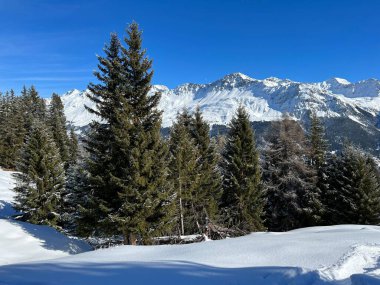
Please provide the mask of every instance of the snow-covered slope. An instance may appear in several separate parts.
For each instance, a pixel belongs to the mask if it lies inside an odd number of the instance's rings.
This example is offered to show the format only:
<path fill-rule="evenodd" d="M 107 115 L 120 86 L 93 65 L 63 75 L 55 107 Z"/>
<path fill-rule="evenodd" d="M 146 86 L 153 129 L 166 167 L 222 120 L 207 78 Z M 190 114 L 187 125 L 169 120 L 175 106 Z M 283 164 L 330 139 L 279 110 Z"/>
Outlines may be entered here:
<path fill-rule="evenodd" d="M 88 125 L 92 120 L 96 120 L 97 118 L 95 115 L 88 112 L 85 107 L 86 105 L 94 108 L 94 105 L 87 96 L 88 90 L 82 92 L 76 89 L 69 91 L 62 96 L 62 102 L 63 100 L 65 114 L 68 122 L 76 127 L 82 127 Z"/>
<path fill-rule="evenodd" d="M 91 250 L 91 247 L 84 242 L 76 239 L 69 238 L 47 226 L 34 225 L 27 223 L 4 219 L 0 219 L 0 265 L 11 264 L 30 261 L 53 259 L 54 258 L 63 257 Z M 0 278 L 0 284 L 2 284 Z"/>
<path fill-rule="evenodd" d="M 45 226 L 34 225 L 27 223 L 16 221 L 11 219 L 11 215 L 16 214 L 12 206 L 15 194 L 11 189 L 15 186 L 14 179 L 12 176 L 13 172 L 0 170 L 0 265 L 11 264 L 29 261 L 44 260 L 61 257 L 79 253 L 86 251 L 91 250 L 90 246 L 84 242 L 76 239 L 69 238 L 49 227 Z M 2 282 L 0 273 L 0 284 L 7 284 Z"/>
<path fill-rule="evenodd" d="M 16 212 L 13 208 L 12 203 L 14 202 L 15 192 L 11 190 L 15 187 L 15 182 L 13 176 L 12 176 L 14 172 L 8 171 L 4 171 L 0 169 L 0 219 L 2 219 L 7 218 L 16 213 Z"/>
<path fill-rule="evenodd" d="M 311 110 L 315 110 L 318 116 L 331 118 L 338 117 L 344 117 L 363 124 L 368 124 L 369 116 L 377 116 L 380 111 L 380 81 L 375 79 L 366 80 L 355 83 L 351 83 L 343 79 L 335 78 L 319 83 L 303 83 L 271 77 L 263 80 L 254 79 L 240 73 L 236 73 L 225 76 L 221 79 L 209 84 L 193 84 L 189 83 L 181 85 L 173 89 L 160 85 L 153 86 L 151 92 L 161 92 L 162 96 L 159 107 L 163 112 L 163 126 L 167 127 L 171 125 L 178 111 L 186 107 L 193 111 L 198 105 L 203 113 L 206 120 L 211 124 L 225 125 L 229 122 L 237 107 L 241 105 L 246 107 L 252 121 L 269 121 L 279 119 L 284 112 L 290 113 L 295 118 L 302 119 Z M 84 95 L 90 91 L 81 92 L 73 89 L 62 96 L 67 118 L 77 127 L 84 127 L 95 117 L 84 110 L 84 104 L 94 108 L 93 103 Z"/>
<path fill-rule="evenodd" d="M 244 237 L 184 245 L 142 246 L 123 246 L 89 252 L 59 259 L 0 267 L 0 284 L 92 284 L 195 284 L 199 285 L 222 284 L 258 284 L 262 285 L 273 284 L 295 284 L 299 285 L 314 284 L 380 284 L 380 227 L 373 226 L 343 225 L 339 226 L 306 228 L 283 233 L 254 233 Z"/>

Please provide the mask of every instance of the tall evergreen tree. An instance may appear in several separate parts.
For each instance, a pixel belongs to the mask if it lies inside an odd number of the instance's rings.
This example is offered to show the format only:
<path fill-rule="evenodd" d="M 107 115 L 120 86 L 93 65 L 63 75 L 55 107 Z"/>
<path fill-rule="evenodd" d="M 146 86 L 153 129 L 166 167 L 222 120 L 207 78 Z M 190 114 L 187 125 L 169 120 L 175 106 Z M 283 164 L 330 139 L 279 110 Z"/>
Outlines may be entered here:
<path fill-rule="evenodd" d="M 90 125 L 90 129 L 87 135 L 86 143 L 85 147 L 89 154 L 86 167 L 89 174 L 87 186 L 88 198 L 85 203 L 81 208 L 81 213 L 78 219 L 79 231 L 84 235 L 110 235 L 118 233 L 116 223 L 110 218 L 110 214 L 118 210 L 120 204 L 118 196 L 118 188 L 111 182 L 112 172 L 116 169 L 112 162 L 114 154 L 113 147 L 114 149 L 115 139 L 110 127 L 116 122 L 115 114 L 115 110 L 120 107 L 120 86 L 122 83 L 122 67 L 120 55 L 120 42 L 116 34 L 111 34 L 110 44 L 105 46 L 104 51 L 105 57 L 98 56 L 98 70 L 94 74 L 99 82 L 98 84 L 91 83 L 88 88 L 91 92 L 87 97 L 96 104 L 96 108 L 93 109 L 86 106 L 87 110 L 101 118 L 103 122 L 93 121 Z"/>
<path fill-rule="evenodd" d="M 222 154 L 223 158 L 222 162 L 223 186 L 222 206 L 225 212 L 226 224 L 229 226 L 233 226 L 247 232 L 261 230 L 264 228 L 262 219 L 263 211 L 263 195 L 261 185 L 261 176 L 259 162 L 259 157 L 255 142 L 254 133 L 251 127 L 248 114 L 241 105 L 230 123 L 230 130 L 227 136 L 225 148 Z"/>
<path fill-rule="evenodd" d="M 65 176 L 62 162 L 60 158 L 58 149 L 46 129 L 46 125 L 39 121 L 35 120 L 22 150 L 21 158 L 17 165 L 17 169 L 19 173 L 16 174 L 17 182 L 16 192 L 18 193 L 17 198 L 17 208 L 21 210 L 25 215 L 26 220 L 38 224 L 45 224 L 56 227 L 59 222 L 61 210 L 61 194 L 64 189 L 65 183 Z"/>
<path fill-rule="evenodd" d="M 221 192 L 221 176 L 217 165 L 218 161 L 215 149 L 215 145 L 210 140 L 210 132 L 208 124 L 203 119 L 199 108 L 192 115 L 187 109 L 183 109 L 177 116 L 177 120 L 171 129 L 169 142 L 171 158 L 170 167 L 171 177 L 177 197 L 177 214 L 179 222 L 179 233 L 185 234 L 203 233 L 207 227 L 208 223 L 217 221 L 218 208 Z"/>
<path fill-rule="evenodd" d="M 167 180 L 167 149 L 160 136 L 161 114 L 156 108 L 161 94 L 148 95 L 152 74 L 151 69 L 151 61 L 145 57 L 145 52 L 141 48 L 141 34 L 136 23 L 128 27 L 127 48 L 122 47 L 116 35 L 112 35 L 110 45 L 105 48 L 106 58 L 99 57 L 99 72 L 95 73 L 100 83 L 89 85 L 93 94 L 89 98 L 97 104 L 97 109 L 89 110 L 102 118 L 102 123 L 92 123 L 90 132 L 86 147 L 90 154 L 88 163 L 89 181 L 89 191 L 91 197 L 85 210 L 82 214 L 82 219 L 88 221 L 101 234 L 123 234 L 126 243 L 134 244 L 138 240 L 149 242 L 150 237 L 166 230 L 167 222 L 166 215 L 170 200 L 167 195 L 169 187 Z"/>
<path fill-rule="evenodd" d="M 310 155 L 309 162 L 316 172 L 317 176 L 316 177 L 315 192 L 319 194 L 321 199 L 328 188 L 327 174 L 328 170 L 327 159 L 327 148 L 328 146 L 327 141 L 325 138 L 325 129 L 323 124 L 321 120 L 317 116 L 315 112 L 312 112 L 310 120 L 311 122 L 308 140 L 309 140 L 310 150 Z M 323 217 L 325 210 L 323 200 L 321 200 L 321 204 L 319 217 Z M 318 218 L 313 225 L 322 224 L 323 220 Z"/>
<path fill-rule="evenodd" d="M 199 212 L 197 195 L 199 191 L 199 166 L 197 162 L 199 158 L 199 153 L 194 141 L 189 132 L 188 126 L 190 122 L 188 113 L 185 109 L 182 113 L 177 115 L 177 120 L 173 125 L 170 132 L 170 137 L 169 144 L 171 157 L 170 162 L 170 171 L 176 197 L 176 214 L 178 222 L 178 233 L 181 235 L 199 233 L 201 232 L 201 225 L 200 216 L 203 212 Z"/>
<path fill-rule="evenodd" d="M 316 173 L 309 163 L 309 152 L 304 132 L 299 124 L 288 117 L 284 117 L 282 121 L 273 123 L 271 131 L 267 137 L 267 145 L 264 152 L 264 177 L 266 188 L 266 197 L 267 201 L 266 210 L 266 222 L 269 230 L 276 231 L 285 231 L 296 228 L 315 225 L 320 219 L 320 212 L 321 206 L 319 190 L 315 187 L 316 179 Z"/>
<path fill-rule="evenodd" d="M 198 189 L 196 193 L 196 199 L 197 211 L 199 214 L 200 223 L 204 226 L 210 221 L 215 223 L 218 219 L 217 215 L 219 206 L 218 203 L 220 200 L 222 192 L 221 185 L 221 175 L 220 170 L 218 167 L 219 159 L 216 150 L 216 142 L 210 139 L 210 128 L 203 118 L 199 106 L 195 112 L 191 121 L 190 133 L 193 138 L 199 154 L 198 165 L 199 182 Z"/>
<path fill-rule="evenodd" d="M 122 86 L 123 100 L 122 108 L 118 108 L 116 113 L 119 120 L 113 127 L 116 140 L 116 157 L 119 165 L 112 179 L 119 188 L 118 192 L 122 203 L 119 209 L 113 217 L 118 222 L 118 228 L 123 234 L 127 243 L 135 244 L 136 238 L 147 244 L 152 236 L 164 233 L 170 229 L 170 186 L 168 182 L 168 172 L 167 161 L 168 153 L 167 148 L 160 135 L 161 123 L 161 112 L 157 108 L 161 94 L 157 93 L 148 96 L 151 86 L 151 80 L 153 73 L 151 69 L 152 61 L 145 56 L 145 52 L 142 48 L 142 33 L 136 23 L 132 23 L 127 29 L 126 48 L 122 47 L 122 53 L 123 75 L 126 81 Z M 125 156 L 125 160 L 120 165 L 119 156 Z"/>
<path fill-rule="evenodd" d="M 49 107 L 47 121 L 52 133 L 53 138 L 59 150 L 61 158 L 64 163 L 66 168 L 68 167 L 68 162 L 70 158 L 69 146 L 70 142 L 67 132 L 66 125 L 66 118 L 64 112 L 64 108 L 63 104 L 59 95 L 53 93 Z"/>

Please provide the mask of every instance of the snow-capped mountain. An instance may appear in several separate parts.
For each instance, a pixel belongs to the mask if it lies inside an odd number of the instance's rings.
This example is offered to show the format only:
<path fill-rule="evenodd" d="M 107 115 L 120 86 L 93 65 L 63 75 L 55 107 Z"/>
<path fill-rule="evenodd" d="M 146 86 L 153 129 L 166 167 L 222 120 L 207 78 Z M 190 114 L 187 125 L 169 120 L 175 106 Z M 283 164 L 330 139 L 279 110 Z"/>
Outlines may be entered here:
<path fill-rule="evenodd" d="M 375 120 L 380 111 L 380 80 L 370 79 L 355 83 L 351 83 L 344 79 L 334 78 L 318 83 L 304 83 L 270 77 L 263 80 L 254 79 L 240 73 L 234 73 L 208 84 L 197 84 L 187 83 L 172 89 L 162 85 L 154 85 L 150 92 L 161 92 L 162 96 L 159 107 L 163 111 L 163 127 L 170 127 L 178 112 L 185 108 L 192 110 L 199 106 L 206 120 L 213 125 L 225 125 L 229 122 L 238 106 L 243 105 L 248 111 L 252 121 L 267 121 L 278 120 L 285 112 L 297 119 L 301 119 L 308 115 L 310 110 L 314 110 L 319 117 L 334 118 L 347 118 L 366 126 L 370 121 Z M 67 118 L 75 127 L 84 127 L 96 118 L 85 109 L 84 105 L 94 107 L 92 102 L 85 96 L 89 91 L 72 90 L 61 96 Z"/>

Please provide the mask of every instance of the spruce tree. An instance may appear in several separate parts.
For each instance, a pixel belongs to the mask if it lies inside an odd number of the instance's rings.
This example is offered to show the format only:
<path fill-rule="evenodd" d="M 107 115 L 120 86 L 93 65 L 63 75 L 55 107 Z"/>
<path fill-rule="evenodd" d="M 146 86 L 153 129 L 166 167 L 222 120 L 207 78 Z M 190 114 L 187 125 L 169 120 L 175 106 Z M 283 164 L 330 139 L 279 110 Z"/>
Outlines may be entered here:
<path fill-rule="evenodd" d="M 201 233 L 201 220 L 202 209 L 199 211 L 197 203 L 201 202 L 203 206 L 204 201 L 199 201 L 197 197 L 199 190 L 199 166 L 197 162 L 199 159 L 199 153 L 194 140 L 191 136 L 188 129 L 189 118 L 188 113 L 185 109 L 182 113 L 177 115 L 177 120 L 171 128 L 169 144 L 171 157 L 170 162 L 170 168 L 171 178 L 175 192 L 176 198 L 176 211 L 178 231 L 179 235 Z"/>
<path fill-rule="evenodd" d="M 120 107 L 120 89 L 122 73 L 120 54 L 120 42 L 116 34 L 111 34 L 110 44 L 105 46 L 104 51 L 105 57 L 98 56 L 98 70 L 94 74 L 99 82 L 98 84 L 91 83 L 88 88 L 91 92 L 87 97 L 96 104 L 96 108 L 93 109 L 86 106 L 87 110 L 102 119 L 102 122 L 94 121 L 92 122 L 85 141 L 85 148 L 89 154 L 88 160 L 86 162 L 86 170 L 89 174 L 87 186 L 87 194 L 88 198 L 82 206 L 80 215 L 78 218 L 78 231 L 85 235 L 105 235 L 109 236 L 118 233 L 116 223 L 110 217 L 111 214 L 117 211 L 120 205 L 118 194 L 118 187 L 111 182 L 112 172 L 116 169 L 111 161 L 114 155 L 115 139 L 110 127 L 115 123 L 116 119 L 114 115 L 118 107 Z M 123 156 L 118 159 L 124 159 Z"/>
<path fill-rule="evenodd" d="M 379 173 L 377 167 L 371 158 L 354 147 L 350 145 L 345 145 L 343 150 L 339 155 L 332 158 L 329 164 L 328 189 L 324 194 L 323 199 L 326 210 L 324 220 L 326 224 L 379 224 L 380 220 L 380 186 Z"/>
<path fill-rule="evenodd" d="M 23 101 L 24 105 L 24 109 L 26 117 L 26 127 L 27 131 L 29 131 L 31 127 L 34 120 L 38 120 L 42 122 L 45 122 L 46 118 L 46 106 L 45 102 L 39 95 L 37 91 L 34 86 L 31 86 L 27 91 L 24 87 L 22 94 Z"/>
<path fill-rule="evenodd" d="M 87 235 L 90 230 L 85 224 L 81 225 L 81 227 L 78 227 L 78 222 L 83 208 L 87 203 L 87 198 L 86 186 L 88 179 L 88 174 L 86 171 L 86 167 L 82 163 L 77 161 L 76 163 L 71 163 L 66 171 L 65 190 L 62 195 L 62 200 L 63 210 L 61 216 L 61 220 L 62 228 L 67 232 L 71 234 L 82 236 Z M 81 220 L 79 222 L 85 223 L 87 221 Z M 83 233 L 81 229 L 85 229 Z"/>
<path fill-rule="evenodd" d="M 374 160 L 370 155 L 364 155 L 360 160 L 361 170 L 361 174 L 362 178 L 359 185 L 360 200 L 358 207 L 358 224 L 380 225 L 380 176 L 379 169 Z"/>
<path fill-rule="evenodd" d="M 79 145 L 78 138 L 74 131 L 74 128 L 70 128 L 69 141 L 68 150 L 69 154 L 69 158 L 68 162 L 70 166 L 71 165 L 76 164 L 79 157 Z"/>
<path fill-rule="evenodd" d="M 179 222 L 179 233 L 184 234 L 188 234 L 201 233 L 205 232 L 209 222 L 217 222 L 218 216 L 218 203 L 220 199 L 221 191 L 221 175 L 218 168 L 218 158 L 215 150 L 215 146 L 210 137 L 210 132 L 208 124 L 203 119 L 200 111 L 198 107 L 193 115 L 187 109 L 183 109 L 181 113 L 178 113 L 176 123 L 171 127 L 169 143 L 171 158 L 170 169 L 171 177 L 177 197 L 177 215 Z"/>
<path fill-rule="evenodd" d="M 328 146 L 327 141 L 325 138 L 325 129 L 323 124 L 321 120 L 317 116 L 315 112 L 312 112 L 310 120 L 311 122 L 308 140 L 309 140 L 310 151 L 309 162 L 316 172 L 317 176 L 316 177 L 315 192 L 319 194 L 322 200 L 324 193 L 328 190 L 327 173 L 327 148 Z M 320 214 L 318 216 L 323 217 L 325 209 L 323 205 L 323 201 L 321 200 Z M 318 218 L 312 225 L 322 224 L 322 219 Z"/>
<path fill-rule="evenodd" d="M 190 133 L 193 138 L 199 154 L 199 158 L 197 162 L 198 166 L 198 189 L 195 194 L 196 198 L 196 208 L 199 215 L 200 222 L 202 226 L 207 226 L 208 221 L 216 223 L 218 219 L 219 202 L 222 194 L 221 183 L 221 174 L 218 166 L 219 160 L 216 150 L 216 142 L 210 138 L 210 127 L 203 119 L 201 111 L 198 106 L 192 118 L 190 128 Z"/>
<path fill-rule="evenodd" d="M 270 231 L 286 231 L 296 228 L 315 225 L 320 219 L 321 204 L 319 190 L 315 187 L 316 179 L 316 173 L 309 163 L 309 152 L 304 132 L 298 123 L 285 116 L 282 121 L 273 123 L 272 128 L 266 139 L 267 144 L 264 151 L 264 170 L 263 174 L 266 190 L 266 224 Z"/>
<path fill-rule="evenodd" d="M 86 185 L 88 181 L 88 174 L 84 163 L 79 154 L 78 147 L 78 140 L 73 128 L 71 128 L 70 132 L 68 149 L 69 155 L 69 159 L 66 164 L 66 175 L 65 190 L 62 195 L 63 212 L 61 219 L 63 228 L 66 232 L 77 235 L 83 235 L 80 231 L 77 223 L 79 220 L 81 211 L 86 204 Z"/>
<path fill-rule="evenodd" d="M 264 229 L 262 217 L 264 204 L 261 183 L 261 176 L 259 162 L 259 155 L 256 147 L 253 129 L 251 127 L 248 114 L 241 105 L 230 123 L 225 148 L 222 154 L 222 162 L 223 186 L 222 205 L 224 212 L 226 226 L 235 227 L 245 232 L 258 231 Z"/>
<path fill-rule="evenodd" d="M 51 130 L 52 135 L 57 147 L 59 148 L 60 157 L 65 164 L 65 168 L 69 167 L 68 166 L 68 162 L 70 158 L 69 146 L 70 142 L 67 132 L 66 127 L 66 118 L 64 112 L 64 107 L 62 103 L 61 99 L 58 94 L 53 93 L 49 107 L 47 121 L 49 126 Z"/>
<path fill-rule="evenodd" d="M 170 201 L 168 194 L 170 187 L 167 180 L 168 173 L 167 166 L 167 148 L 160 135 L 161 119 L 161 113 L 156 109 L 161 94 L 148 95 L 152 76 L 151 61 L 146 58 L 141 46 L 141 34 L 136 23 L 132 23 L 127 30 L 128 36 L 125 40 L 127 44 L 127 48 L 122 47 L 116 35 L 112 35 L 110 45 L 105 48 L 106 58 L 99 57 L 99 72 L 95 73 L 100 83 L 90 85 L 91 94 L 89 98 L 97 104 L 97 109 L 88 109 L 102 119 L 101 123 L 92 122 L 85 148 L 90 152 L 87 169 L 89 173 L 89 189 L 90 197 L 87 204 L 83 209 L 80 221 L 87 221 L 88 228 L 94 228 L 97 234 L 111 235 L 122 234 L 126 243 L 135 244 L 138 240 L 145 243 L 150 242 L 151 237 L 166 231 L 170 221 L 168 217 Z"/>
<path fill-rule="evenodd" d="M 6 92 L 5 96 L 1 97 L 0 108 L 0 156 L 1 166 L 8 168 L 14 168 L 19 155 L 19 151 L 24 141 L 26 133 L 24 126 L 24 116 L 22 110 L 22 106 L 20 103 L 20 99 L 15 96 L 15 95 L 12 89 L 10 92 Z"/>
<path fill-rule="evenodd" d="M 317 116 L 315 112 L 312 112 L 311 117 L 311 123 L 309 139 L 310 143 L 310 149 L 311 153 L 310 156 L 311 160 L 311 164 L 314 165 L 317 170 L 323 167 L 326 161 L 327 142 L 325 138 L 325 130 L 323 125 L 321 121 Z"/>
<path fill-rule="evenodd" d="M 22 150 L 22 154 L 17 166 L 18 173 L 16 174 L 17 186 L 15 189 L 17 193 L 17 208 L 23 212 L 25 219 L 32 223 L 49 225 L 57 228 L 60 218 L 60 214 L 62 210 L 61 198 L 61 194 L 65 186 L 65 177 L 63 164 L 60 158 L 59 151 L 50 135 L 47 131 L 46 125 L 36 119 L 31 126 L 31 129 L 24 146 Z"/>
<path fill-rule="evenodd" d="M 122 47 L 123 76 L 126 82 L 122 85 L 122 108 L 118 108 L 116 114 L 119 120 L 113 127 L 116 144 L 116 157 L 118 166 L 112 180 L 119 188 L 118 194 L 121 199 L 121 206 L 113 217 L 118 222 L 118 229 L 122 232 L 126 243 L 133 244 L 138 240 L 149 244 L 151 237 L 166 233 L 171 227 L 170 220 L 171 190 L 168 180 L 168 150 L 160 135 L 161 123 L 161 112 L 157 108 L 161 94 L 157 93 L 148 95 L 151 88 L 151 79 L 153 75 L 151 69 L 152 61 L 145 56 L 145 52 L 142 48 L 142 33 L 136 23 L 132 23 L 127 29 L 126 48 Z M 120 162 L 120 157 L 125 157 L 124 161 Z"/>

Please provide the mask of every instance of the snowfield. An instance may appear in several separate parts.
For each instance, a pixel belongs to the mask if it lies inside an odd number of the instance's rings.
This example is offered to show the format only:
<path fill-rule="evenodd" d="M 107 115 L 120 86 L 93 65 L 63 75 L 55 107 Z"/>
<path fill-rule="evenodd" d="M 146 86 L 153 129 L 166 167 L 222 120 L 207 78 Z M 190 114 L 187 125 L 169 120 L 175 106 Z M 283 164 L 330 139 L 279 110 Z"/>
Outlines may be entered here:
<path fill-rule="evenodd" d="M 139 246 L 121 246 L 91 252 L 86 244 L 77 240 L 70 239 L 50 228 L 12 221 L 9 217 L 9 206 L 13 198 L 13 179 L 10 172 L 0 171 L 0 206 L 0 247 L 0 285 L 23 284 L 77 284 L 81 285 L 114 284 L 240 284 L 256 284 L 260 285 L 275 284 L 293 284 L 297 285 L 310 284 L 320 285 L 325 284 L 380 284 L 380 226 L 345 225 L 305 228 L 282 233 L 260 232 L 237 238 L 183 245 Z M 7 208 L 6 215 L 2 212 Z"/>

